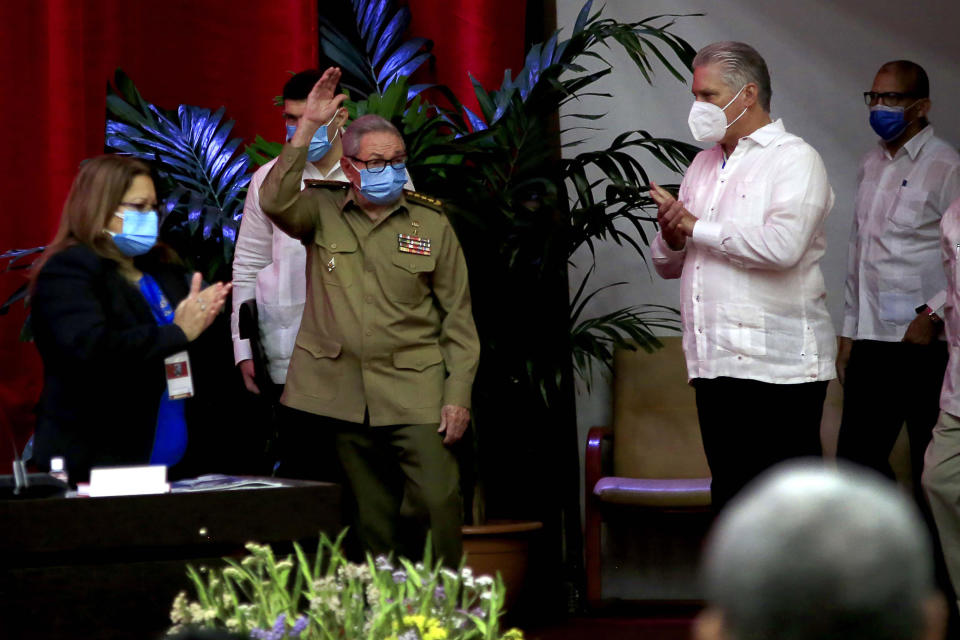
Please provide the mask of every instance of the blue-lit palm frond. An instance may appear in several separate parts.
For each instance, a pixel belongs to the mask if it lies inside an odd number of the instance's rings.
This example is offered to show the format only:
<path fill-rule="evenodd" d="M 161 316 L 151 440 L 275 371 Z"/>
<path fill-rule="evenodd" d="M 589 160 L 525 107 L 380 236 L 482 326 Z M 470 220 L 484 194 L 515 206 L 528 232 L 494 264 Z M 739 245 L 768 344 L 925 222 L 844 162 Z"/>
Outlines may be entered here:
<path fill-rule="evenodd" d="M 433 42 L 424 38 L 403 39 L 412 17 L 407 7 L 395 7 L 395 0 L 353 0 L 352 7 L 355 20 L 355 32 L 351 34 L 344 33 L 321 15 L 319 27 L 321 47 L 325 55 L 345 73 L 341 84 L 355 94 L 354 98 L 365 98 L 374 93 L 382 93 L 399 78 L 409 76 L 430 58 Z M 415 85 L 408 88 L 408 99 L 412 99 L 427 85 Z"/>
<path fill-rule="evenodd" d="M 108 86 L 105 145 L 108 150 L 122 153 L 150 162 L 155 169 L 159 180 L 157 188 L 161 206 L 161 237 L 175 249 L 190 267 L 200 270 L 211 280 L 223 278 L 231 263 L 246 190 L 250 177 L 248 173 L 250 157 L 238 151 L 242 139 L 229 137 L 235 122 L 224 120 L 224 107 L 214 111 L 196 106 L 182 105 L 175 111 L 166 111 L 144 101 L 127 75 L 118 69 L 115 78 L 116 90 Z"/>

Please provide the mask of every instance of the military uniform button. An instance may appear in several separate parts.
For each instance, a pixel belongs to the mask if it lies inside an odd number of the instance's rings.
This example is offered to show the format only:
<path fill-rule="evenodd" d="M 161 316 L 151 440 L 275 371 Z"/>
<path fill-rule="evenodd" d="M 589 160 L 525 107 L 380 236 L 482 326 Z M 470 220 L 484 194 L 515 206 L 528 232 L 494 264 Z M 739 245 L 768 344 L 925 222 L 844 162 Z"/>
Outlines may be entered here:
<path fill-rule="evenodd" d="M 365 300 L 368 304 L 373 303 L 374 299 L 372 295 L 367 295 L 366 297 L 365 295 Z"/>
<path fill-rule="evenodd" d="M 372 330 L 369 330 L 369 329 L 365 331 L 365 335 L 368 336 L 372 336 Z"/>
<path fill-rule="evenodd" d="M 331 243 L 330 247 L 332 248 L 330 249 L 336 249 L 337 247 L 337 243 Z"/>

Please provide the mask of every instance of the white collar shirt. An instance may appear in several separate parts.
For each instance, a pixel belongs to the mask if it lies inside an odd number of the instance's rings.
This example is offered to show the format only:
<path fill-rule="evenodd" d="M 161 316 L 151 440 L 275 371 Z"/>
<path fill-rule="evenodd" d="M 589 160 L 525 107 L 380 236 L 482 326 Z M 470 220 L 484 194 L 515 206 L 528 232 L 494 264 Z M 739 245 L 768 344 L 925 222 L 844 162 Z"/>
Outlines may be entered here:
<path fill-rule="evenodd" d="M 836 336 L 825 303 L 826 291 L 819 263 L 826 246 L 823 223 L 835 200 L 820 155 L 800 138 L 786 132 L 780 119 L 741 139 L 728 159 L 719 144 L 698 154 L 689 167 L 680 187 L 679 199 L 698 220 L 683 250 L 671 251 L 659 233 L 650 247 L 655 269 L 665 278 L 681 278 L 681 307 L 684 349 L 689 378 L 731 377 L 785 384 L 828 380 L 835 377 Z"/>
<path fill-rule="evenodd" d="M 944 213 L 940 224 L 942 265 L 945 272 L 946 285 L 946 300 L 943 310 L 949 357 L 940 399 L 941 409 L 955 416 L 960 416 L 960 294 L 958 273 L 960 252 L 960 199 L 957 199 Z"/>
<path fill-rule="evenodd" d="M 844 298 L 844 320 L 841 334 L 849 338 L 899 342 L 916 314 L 916 308 L 926 303 L 936 310 L 940 308 L 945 281 L 940 255 L 940 221 L 944 211 L 960 196 L 960 154 L 944 141 L 934 136 L 933 127 L 927 126 L 913 137 L 892 157 L 881 143 L 862 158 L 858 179 L 859 185 L 848 251 L 848 267 Z"/>
<path fill-rule="evenodd" d="M 306 251 L 301 242 L 278 230 L 260 208 L 259 197 L 260 186 L 277 160 L 273 159 L 259 168 L 252 176 L 247 192 L 233 263 L 233 309 L 231 320 L 235 362 L 253 358 L 249 340 L 239 338 L 239 307 L 244 301 L 252 298 L 256 300 L 260 327 L 260 339 L 266 356 L 268 373 L 273 382 L 283 385 L 301 321 L 306 295 Z M 313 163 L 307 162 L 304 169 L 302 180 L 315 179 L 347 181 L 338 161 L 325 175 Z"/>

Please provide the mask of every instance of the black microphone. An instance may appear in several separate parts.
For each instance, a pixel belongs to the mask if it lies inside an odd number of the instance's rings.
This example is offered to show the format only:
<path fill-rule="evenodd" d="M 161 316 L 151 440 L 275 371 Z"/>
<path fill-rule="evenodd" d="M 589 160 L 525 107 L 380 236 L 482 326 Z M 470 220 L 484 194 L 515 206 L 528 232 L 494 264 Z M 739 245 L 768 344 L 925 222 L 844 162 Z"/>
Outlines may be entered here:
<path fill-rule="evenodd" d="M 24 463 L 19 453 L 10 423 L 5 410 L 0 406 L 0 425 L 9 442 L 14 455 L 12 475 L 0 475 L 0 500 L 21 499 L 39 499 L 59 496 L 63 496 L 69 488 L 68 484 L 45 473 L 36 473 L 28 474 Z"/>

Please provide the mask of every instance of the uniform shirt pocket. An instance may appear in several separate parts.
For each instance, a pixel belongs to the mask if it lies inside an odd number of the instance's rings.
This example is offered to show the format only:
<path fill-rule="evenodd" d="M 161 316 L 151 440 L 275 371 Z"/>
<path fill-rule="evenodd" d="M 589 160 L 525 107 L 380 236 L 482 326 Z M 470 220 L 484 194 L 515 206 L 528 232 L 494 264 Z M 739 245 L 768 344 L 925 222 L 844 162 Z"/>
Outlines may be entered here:
<path fill-rule="evenodd" d="M 393 364 L 397 372 L 393 384 L 393 391 L 396 395 L 396 400 L 399 405 L 409 409 L 426 408 L 439 405 L 442 398 L 444 381 L 446 374 L 442 353 L 437 345 L 425 345 L 396 352 L 393 355 Z"/>
<path fill-rule="evenodd" d="M 917 316 L 916 307 L 924 302 L 921 278 L 917 276 L 903 276 L 894 280 L 886 280 L 879 283 L 878 299 L 879 317 L 882 321 L 899 326 L 908 324 Z"/>
<path fill-rule="evenodd" d="M 733 185 L 733 199 L 732 208 L 736 213 L 733 219 L 742 224 L 753 226 L 761 225 L 764 219 L 765 201 L 765 183 L 751 180 L 740 180 Z"/>
<path fill-rule="evenodd" d="M 327 235 L 318 233 L 315 239 L 315 243 L 318 247 L 318 255 L 320 262 L 318 266 L 323 281 L 327 284 L 346 288 L 352 284 L 350 275 L 353 270 L 348 266 L 351 261 L 358 259 L 358 242 L 354 236 L 346 234 Z"/>
<path fill-rule="evenodd" d="M 314 332 L 301 329 L 296 339 L 295 347 L 303 352 L 298 357 L 309 357 L 308 363 L 303 369 L 303 377 L 295 376 L 300 384 L 296 385 L 300 392 L 322 399 L 331 399 L 336 396 L 338 389 L 338 381 L 341 371 L 339 361 L 342 351 L 341 343 Z M 291 371 L 288 375 L 288 384 L 292 373 L 301 374 L 291 366 Z"/>
<path fill-rule="evenodd" d="M 904 186 L 898 189 L 894 196 L 890 219 L 895 225 L 912 229 L 925 225 L 931 215 L 926 204 L 931 193 L 927 190 Z"/>
<path fill-rule="evenodd" d="M 762 356 L 766 354 L 766 339 L 764 314 L 762 308 L 755 305 L 731 303 L 718 303 L 717 308 L 717 338 L 718 346 L 726 350 L 740 355 L 757 356 Z"/>
<path fill-rule="evenodd" d="M 398 252 L 392 258 L 392 264 L 388 266 L 384 284 L 384 294 L 392 300 L 403 303 L 416 304 L 422 301 L 430 292 L 430 283 L 436 264 L 434 256 L 428 256 Z"/>

